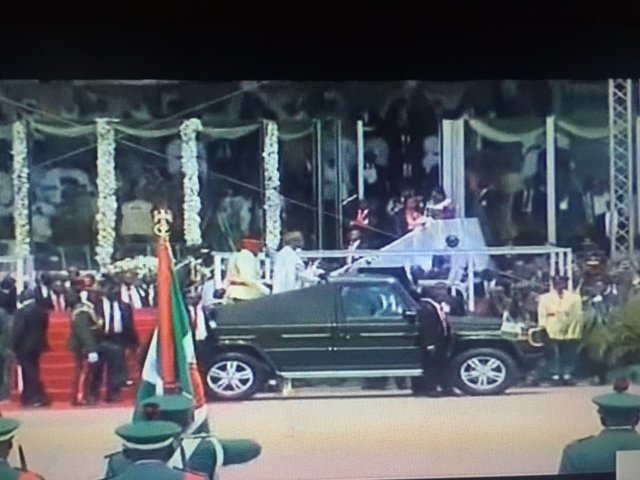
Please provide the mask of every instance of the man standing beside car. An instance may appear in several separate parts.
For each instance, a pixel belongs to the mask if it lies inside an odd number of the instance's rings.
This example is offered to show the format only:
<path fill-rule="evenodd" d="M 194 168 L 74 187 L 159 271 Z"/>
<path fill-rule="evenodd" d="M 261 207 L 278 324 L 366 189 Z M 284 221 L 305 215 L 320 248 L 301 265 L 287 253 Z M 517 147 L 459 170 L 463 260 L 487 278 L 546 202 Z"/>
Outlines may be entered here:
<path fill-rule="evenodd" d="M 422 305 L 427 311 L 427 317 L 421 326 L 424 339 L 435 339 L 433 346 L 424 345 L 423 360 L 423 367 L 424 373 L 423 377 L 413 379 L 412 385 L 415 395 L 434 397 L 455 395 L 451 382 L 447 357 L 448 348 L 451 337 L 451 328 L 446 310 L 449 296 L 446 284 L 440 284 L 426 291 L 427 296 L 422 301 Z"/>
<path fill-rule="evenodd" d="M 252 300 L 268 294 L 269 292 L 268 288 L 262 283 L 260 271 L 260 265 L 257 257 L 262 249 L 262 245 L 260 241 L 254 239 L 244 238 L 241 244 L 241 250 L 230 258 L 227 267 L 225 283 L 227 287 L 225 295 L 225 300 L 229 303 L 236 303 L 240 301 Z"/>
<path fill-rule="evenodd" d="M 538 307 L 538 326 L 545 328 L 550 342 L 550 366 L 553 382 L 568 384 L 572 382 L 576 361 L 578 342 L 582 334 L 583 319 L 582 302 L 581 296 L 574 292 L 568 291 L 568 277 L 556 276 L 552 280 L 552 287 L 551 291 L 540 296 Z"/>

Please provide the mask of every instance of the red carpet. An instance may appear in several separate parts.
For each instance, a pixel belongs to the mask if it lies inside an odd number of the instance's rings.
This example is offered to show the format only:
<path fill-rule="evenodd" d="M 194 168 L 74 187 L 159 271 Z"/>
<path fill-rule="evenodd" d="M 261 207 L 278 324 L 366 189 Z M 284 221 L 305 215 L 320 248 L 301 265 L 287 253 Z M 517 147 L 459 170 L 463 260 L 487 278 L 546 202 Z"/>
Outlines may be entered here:
<path fill-rule="evenodd" d="M 43 355 L 41 359 L 41 377 L 46 390 L 53 402 L 52 408 L 71 408 L 71 390 L 74 367 L 73 355 L 67 348 L 67 340 L 70 330 L 70 320 L 68 314 L 51 313 L 48 336 L 51 350 Z M 156 314 L 155 309 L 141 309 L 134 312 L 134 322 L 141 346 L 146 344 L 156 325 Z M 116 404 L 104 404 L 119 407 L 134 404 L 140 375 L 137 359 L 132 355 L 128 355 L 128 361 L 130 377 L 135 382 L 133 386 L 122 391 L 121 401 Z M 17 370 L 14 368 L 11 397 L 11 405 L 4 408 L 13 406 L 20 408 L 20 392 L 18 386 L 18 379 Z M 104 403 L 105 392 L 103 387 L 100 403 Z"/>

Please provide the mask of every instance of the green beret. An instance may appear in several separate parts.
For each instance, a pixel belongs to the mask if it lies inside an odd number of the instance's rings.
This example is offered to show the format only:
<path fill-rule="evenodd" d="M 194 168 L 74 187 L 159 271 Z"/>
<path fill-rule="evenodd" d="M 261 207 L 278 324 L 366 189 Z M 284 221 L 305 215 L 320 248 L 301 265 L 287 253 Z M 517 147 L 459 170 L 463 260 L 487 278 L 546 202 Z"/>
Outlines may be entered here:
<path fill-rule="evenodd" d="M 157 418 L 160 420 L 173 422 L 185 428 L 193 422 L 194 418 L 194 407 L 193 400 L 182 394 L 169 394 L 165 395 L 159 395 L 151 397 L 143 402 L 141 406 L 144 412 L 145 407 L 157 405 L 158 414 Z"/>
<path fill-rule="evenodd" d="M 3 442 L 9 440 L 15 436 L 16 432 L 20 425 L 19 421 L 8 418 L 0 418 L 0 442 Z"/>
<path fill-rule="evenodd" d="M 612 393 L 596 396 L 593 401 L 600 409 L 609 413 L 626 413 L 630 411 L 640 411 L 640 395 L 636 395 L 627 393 L 629 382 L 625 379 L 618 379 L 614 384 L 614 393 Z"/>
<path fill-rule="evenodd" d="M 181 433 L 181 428 L 172 422 L 158 420 L 150 422 L 135 422 L 124 425 L 116 429 L 116 435 L 121 438 L 124 448 L 139 450 L 155 450 L 169 446 Z"/>

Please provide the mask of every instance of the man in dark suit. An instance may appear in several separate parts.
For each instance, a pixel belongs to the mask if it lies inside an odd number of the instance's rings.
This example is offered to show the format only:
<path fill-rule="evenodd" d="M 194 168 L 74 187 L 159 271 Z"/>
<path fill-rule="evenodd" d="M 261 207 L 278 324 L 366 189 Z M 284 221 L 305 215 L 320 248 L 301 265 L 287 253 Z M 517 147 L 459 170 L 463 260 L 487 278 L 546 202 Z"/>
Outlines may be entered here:
<path fill-rule="evenodd" d="M 40 379 L 40 357 L 48 348 L 47 338 L 48 324 L 48 315 L 42 304 L 38 304 L 32 295 L 24 295 L 20 306 L 15 313 L 12 340 L 13 350 L 16 356 L 22 372 L 23 388 L 21 398 L 22 404 L 26 406 L 42 407 L 47 406 L 50 402 Z"/>
<path fill-rule="evenodd" d="M 0 283 L 0 401 L 8 398 L 10 394 L 10 374 L 12 361 L 11 340 L 11 329 L 13 322 L 13 316 L 17 307 L 17 292 L 15 279 L 8 275 Z"/>
<path fill-rule="evenodd" d="M 523 245 L 533 245 L 544 239 L 544 231 L 546 224 L 546 192 L 540 188 L 540 180 L 544 181 L 544 179 L 538 179 L 530 178 L 525 180 L 524 189 L 514 195 L 513 200 L 512 217 L 518 228 L 518 234 L 516 238 L 517 243 Z"/>
<path fill-rule="evenodd" d="M 429 325 L 423 325 L 423 328 L 430 329 L 430 335 L 437 339 L 432 351 L 425 352 L 423 359 L 424 376 L 412 379 L 412 388 L 416 395 L 433 397 L 446 396 L 455 396 L 455 392 L 451 383 L 450 374 L 447 362 L 447 357 L 451 339 L 451 326 L 447 310 L 451 308 L 449 304 L 450 296 L 446 284 L 442 283 L 424 291 L 424 295 L 421 303 L 427 311 L 427 316 L 430 320 Z"/>
<path fill-rule="evenodd" d="M 136 285 L 136 276 L 131 272 L 125 272 L 122 278 L 122 285 L 120 289 L 120 295 L 121 301 L 131 305 L 133 309 L 137 309 L 147 307 L 149 306 L 148 295 L 145 290 Z"/>
<path fill-rule="evenodd" d="M 34 291 L 35 299 L 36 303 L 44 306 L 49 310 L 51 306 L 50 299 L 50 291 L 52 280 L 51 275 L 46 272 L 42 273 Z"/>
<path fill-rule="evenodd" d="M 366 238 L 364 238 L 362 231 L 360 228 L 355 227 L 350 229 L 347 236 L 347 240 L 345 249 L 350 252 L 354 252 L 357 250 L 366 250 L 370 248 L 370 245 Z M 345 258 L 346 265 L 350 265 L 356 261 L 361 257 L 356 257 L 355 255 L 351 255 Z"/>
<path fill-rule="evenodd" d="M 133 321 L 133 310 L 131 305 L 121 300 L 119 288 L 109 285 L 104 296 L 100 296 L 95 305 L 97 316 L 103 320 L 104 333 L 98 346 L 98 352 L 101 358 L 95 369 L 95 380 L 99 384 L 104 373 L 104 365 L 107 367 L 107 395 L 106 402 L 118 402 L 122 387 L 127 384 L 128 374 L 126 359 L 126 350 L 138 348 L 138 340 Z"/>
<path fill-rule="evenodd" d="M 69 291 L 65 287 L 64 283 L 61 280 L 57 279 L 51 283 L 48 299 L 45 303 L 48 305 L 48 310 L 55 312 L 64 312 L 68 310 L 69 298 Z"/>

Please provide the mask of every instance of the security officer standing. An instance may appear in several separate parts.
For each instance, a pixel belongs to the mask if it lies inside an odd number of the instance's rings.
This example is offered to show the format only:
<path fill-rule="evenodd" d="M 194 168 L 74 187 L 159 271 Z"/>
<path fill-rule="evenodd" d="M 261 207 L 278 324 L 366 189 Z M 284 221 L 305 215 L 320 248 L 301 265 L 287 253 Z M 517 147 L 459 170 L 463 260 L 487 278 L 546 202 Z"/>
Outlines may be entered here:
<path fill-rule="evenodd" d="M 116 435 L 122 440 L 124 457 L 128 460 L 129 464 L 124 471 L 112 477 L 105 477 L 114 480 L 137 480 L 141 479 L 168 480 L 204 480 L 204 476 L 184 470 L 179 470 L 166 465 L 178 447 L 178 441 L 181 431 L 180 427 L 172 422 L 158 420 L 137 422 L 124 425 L 116 429 Z"/>
<path fill-rule="evenodd" d="M 18 421 L 7 418 L 0 418 L 0 479 L 5 480 L 44 480 L 44 477 L 32 472 L 27 469 L 25 457 L 20 446 L 19 451 L 21 466 L 19 469 L 13 468 L 8 462 L 8 457 L 13 448 L 13 440 L 20 425 Z"/>
<path fill-rule="evenodd" d="M 49 321 L 47 312 L 42 304 L 37 303 L 33 294 L 28 293 L 21 298 L 22 302 L 15 314 L 12 336 L 12 347 L 21 368 L 23 387 L 21 395 L 21 403 L 25 406 L 41 407 L 48 406 L 50 402 L 40 378 L 40 358 L 43 353 L 48 350 L 47 334 Z"/>
<path fill-rule="evenodd" d="M 424 373 L 423 377 L 412 378 L 412 388 L 416 396 L 438 397 L 447 396 L 456 396 L 451 380 L 447 357 L 452 333 L 451 326 L 447 311 L 448 289 L 446 285 L 438 285 L 426 291 L 427 295 L 421 302 L 427 312 L 427 316 L 420 325 L 424 338 L 433 338 L 435 341 L 433 346 L 423 346 L 425 349 L 422 360 Z"/>
<path fill-rule="evenodd" d="M 640 420 L 640 396 L 627 393 L 629 382 L 625 379 L 618 379 L 614 385 L 614 393 L 597 396 L 592 401 L 599 407 L 598 411 L 604 430 L 598 435 L 585 438 L 570 444 L 564 449 L 559 469 L 559 474 L 588 473 L 611 473 L 616 471 L 616 452 L 640 450 L 640 434 L 635 430 Z"/>
<path fill-rule="evenodd" d="M 214 479 L 217 471 L 223 466 L 244 464 L 258 457 L 262 451 L 259 444 L 252 440 L 222 440 L 208 432 L 206 420 L 202 425 L 205 427 L 193 431 L 194 422 L 192 400 L 182 395 L 163 395 L 150 398 L 142 404 L 144 421 L 169 421 L 179 426 L 181 434 L 179 447 L 174 454 L 168 461 L 169 466 L 182 467 L 204 475 L 210 480 Z M 122 451 L 106 456 L 107 463 L 106 470 L 107 477 L 117 475 L 125 471 L 131 462 Z"/>

